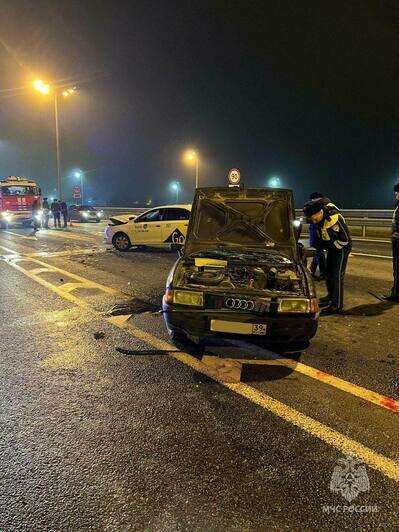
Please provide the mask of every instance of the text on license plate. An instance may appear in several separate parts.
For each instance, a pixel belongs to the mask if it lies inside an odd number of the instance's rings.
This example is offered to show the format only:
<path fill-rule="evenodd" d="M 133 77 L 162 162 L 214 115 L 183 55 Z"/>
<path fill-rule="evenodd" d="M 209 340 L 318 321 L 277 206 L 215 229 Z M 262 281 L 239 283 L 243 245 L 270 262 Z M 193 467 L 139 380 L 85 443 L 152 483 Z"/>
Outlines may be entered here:
<path fill-rule="evenodd" d="M 211 331 L 229 333 L 233 334 L 256 335 L 266 335 L 267 329 L 267 324 L 254 324 L 245 322 L 238 322 L 222 320 L 211 320 L 210 327 Z"/>

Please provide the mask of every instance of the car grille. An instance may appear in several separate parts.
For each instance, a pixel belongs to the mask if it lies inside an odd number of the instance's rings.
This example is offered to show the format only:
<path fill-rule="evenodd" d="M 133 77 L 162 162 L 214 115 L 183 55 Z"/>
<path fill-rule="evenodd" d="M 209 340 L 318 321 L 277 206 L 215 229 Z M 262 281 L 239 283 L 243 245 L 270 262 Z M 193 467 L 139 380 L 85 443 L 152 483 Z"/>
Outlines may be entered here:
<path fill-rule="evenodd" d="M 270 310 L 270 301 L 247 297 L 243 296 L 239 296 L 206 294 L 205 297 L 205 308 L 221 310 L 225 309 L 231 311 L 246 312 L 260 314 L 268 313 Z"/>

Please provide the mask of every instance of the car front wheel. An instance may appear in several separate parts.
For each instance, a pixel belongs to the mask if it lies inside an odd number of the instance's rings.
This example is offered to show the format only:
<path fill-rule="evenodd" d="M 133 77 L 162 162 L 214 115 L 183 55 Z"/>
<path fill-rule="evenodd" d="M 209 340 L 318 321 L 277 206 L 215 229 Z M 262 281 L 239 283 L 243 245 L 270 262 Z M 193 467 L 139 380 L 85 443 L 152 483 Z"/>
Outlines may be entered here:
<path fill-rule="evenodd" d="M 115 248 L 119 251 L 128 251 L 131 246 L 131 243 L 129 238 L 126 234 L 122 232 L 119 232 L 114 235 L 112 242 Z"/>

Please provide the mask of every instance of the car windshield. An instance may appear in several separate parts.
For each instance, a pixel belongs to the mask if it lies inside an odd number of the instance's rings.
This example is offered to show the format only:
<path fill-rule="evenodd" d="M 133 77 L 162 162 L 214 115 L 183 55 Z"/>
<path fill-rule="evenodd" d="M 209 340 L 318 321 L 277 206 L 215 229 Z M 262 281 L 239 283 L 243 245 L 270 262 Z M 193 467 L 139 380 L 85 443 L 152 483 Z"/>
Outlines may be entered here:
<path fill-rule="evenodd" d="M 82 205 L 84 206 L 80 206 L 79 205 L 78 210 L 89 211 L 95 211 L 96 209 L 92 206 Z"/>
<path fill-rule="evenodd" d="M 12 196 L 37 195 L 38 193 L 37 187 L 33 186 L 3 186 L 5 187 L 1 187 L 1 191 L 2 195 L 7 196 Z"/>

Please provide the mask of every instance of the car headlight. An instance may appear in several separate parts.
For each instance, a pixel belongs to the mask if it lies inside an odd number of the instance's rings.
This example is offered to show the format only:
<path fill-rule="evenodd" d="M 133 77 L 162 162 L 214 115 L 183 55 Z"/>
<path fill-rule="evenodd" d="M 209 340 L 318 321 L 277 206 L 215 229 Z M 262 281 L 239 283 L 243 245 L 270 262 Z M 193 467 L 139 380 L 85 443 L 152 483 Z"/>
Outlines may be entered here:
<path fill-rule="evenodd" d="M 190 306 L 203 306 L 203 292 L 197 292 L 182 290 L 174 290 L 173 295 L 173 303 L 178 304 Z"/>
<path fill-rule="evenodd" d="M 316 298 L 311 299 L 301 298 L 289 298 L 285 299 L 280 299 L 278 303 L 278 312 L 283 313 L 317 313 L 319 309 L 318 308 L 318 302 Z"/>
<path fill-rule="evenodd" d="M 2 219 L 7 223 L 11 222 L 13 216 L 12 214 L 7 212 L 3 212 L 2 215 Z"/>
<path fill-rule="evenodd" d="M 97 217 L 101 217 L 103 215 L 103 211 L 99 211 L 98 213 L 97 211 Z"/>
<path fill-rule="evenodd" d="M 85 218 L 88 218 L 89 214 L 88 212 L 82 212 L 82 216 Z"/>

